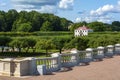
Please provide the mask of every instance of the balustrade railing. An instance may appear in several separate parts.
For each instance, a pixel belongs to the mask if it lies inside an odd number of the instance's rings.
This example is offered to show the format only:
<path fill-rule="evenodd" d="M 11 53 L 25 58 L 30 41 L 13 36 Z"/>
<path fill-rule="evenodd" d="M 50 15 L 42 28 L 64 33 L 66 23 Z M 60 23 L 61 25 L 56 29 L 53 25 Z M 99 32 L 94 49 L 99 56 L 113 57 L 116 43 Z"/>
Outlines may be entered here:
<path fill-rule="evenodd" d="M 68 67 L 75 66 L 77 63 L 77 54 L 62 54 L 61 57 L 61 63 L 62 67 Z"/>
<path fill-rule="evenodd" d="M 114 45 L 109 45 L 105 47 L 99 46 L 101 47 L 95 48 L 88 48 L 84 51 L 80 51 L 76 50 L 72 51 L 71 52 L 67 54 L 63 54 L 55 53 L 51 55 L 53 57 L 45 58 L 33 58 L 19 61 L 19 64 L 22 65 L 22 66 L 17 66 L 19 67 L 17 68 L 21 67 L 20 68 L 22 70 L 19 72 L 19 69 L 18 69 L 18 73 L 13 73 L 16 74 L 22 75 L 23 73 L 21 73 L 21 72 L 24 69 L 22 68 L 21 68 L 23 66 L 24 67 L 25 67 L 26 71 L 29 70 L 28 72 L 32 74 L 33 74 L 37 73 L 38 70 L 38 73 L 42 74 L 45 74 L 41 72 L 43 71 L 43 68 L 44 66 L 45 72 L 52 72 L 60 70 L 63 67 L 72 67 L 80 64 L 81 63 L 89 63 L 94 60 L 98 59 L 102 60 L 105 57 L 112 57 L 112 56 L 117 54 L 118 56 L 120 53 L 120 44 L 115 44 L 117 45 L 112 46 Z M 2 60 L 0 60 L 0 74 L 4 72 L 4 66 L 7 67 L 5 66 L 7 65 L 12 65 L 10 64 L 15 63 L 14 59 L 13 61 L 12 58 L 10 61 L 8 60 L 7 63 L 9 62 L 9 64 L 6 63 L 4 59 Z M 12 73 L 8 72 L 12 70 L 9 70 L 5 72 L 10 75 Z M 12 67 L 15 67 L 16 71 L 17 70 L 15 66 Z M 12 63 L 10 62 L 12 60 Z M 28 73 L 24 73 L 25 74 L 26 74 Z M 4 65 L 2 64 L 6 64 Z M 7 69 L 9 68 L 5 68 Z M 10 67 L 9 69 L 11 69 Z M 7 66 L 8 67 L 10 66 Z"/>
<path fill-rule="evenodd" d="M 53 57 L 49 58 L 41 58 L 43 59 L 40 58 L 36 59 L 37 66 L 40 65 L 45 65 L 46 71 L 49 72 L 55 71 L 59 69 L 58 61 L 58 57 Z"/>

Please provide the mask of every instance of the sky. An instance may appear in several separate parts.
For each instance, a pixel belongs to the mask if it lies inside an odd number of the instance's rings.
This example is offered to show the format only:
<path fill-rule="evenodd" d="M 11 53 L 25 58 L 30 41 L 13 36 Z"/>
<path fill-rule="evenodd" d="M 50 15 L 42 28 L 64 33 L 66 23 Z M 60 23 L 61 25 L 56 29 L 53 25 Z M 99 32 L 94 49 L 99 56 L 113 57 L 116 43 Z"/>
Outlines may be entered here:
<path fill-rule="evenodd" d="M 28 11 L 35 10 L 42 13 L 52 13 L 60 17 L 61 17 L 65 18 L 74 22 L 79 22 L 83 21 L 90 22 L 97 21 L 105 23 L 110 23 L 114 21 L 120 21 L 120 0 L 0 0 L 0 10 L 3 10 L 7 12 L 7 11 L 11 9 L 16 9 L 19 13 L 19 11 L 24 10 Z"/>

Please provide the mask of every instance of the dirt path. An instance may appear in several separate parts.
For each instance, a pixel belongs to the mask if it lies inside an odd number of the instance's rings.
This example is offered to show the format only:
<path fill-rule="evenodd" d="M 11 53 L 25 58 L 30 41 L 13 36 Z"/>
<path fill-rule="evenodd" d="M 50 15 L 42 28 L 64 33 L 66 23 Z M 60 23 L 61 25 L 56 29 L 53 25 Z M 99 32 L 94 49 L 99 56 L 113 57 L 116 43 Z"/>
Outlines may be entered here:
<path fill-rule="evenodd" d="M 26 77 L 19 78 L 11 77 L 4 77 L 0 76 L 0 80 L 120 80 L 120 56 L 114 56 L 114 58 L 104 59 L 103 61 L 97 62 L 91 62 L 90 65 L 86 66 L 78 66 L 74 67 L 71 71 L 63 72 L 59 72 L 53 73 L 53 75 L 38 76 Z"/>

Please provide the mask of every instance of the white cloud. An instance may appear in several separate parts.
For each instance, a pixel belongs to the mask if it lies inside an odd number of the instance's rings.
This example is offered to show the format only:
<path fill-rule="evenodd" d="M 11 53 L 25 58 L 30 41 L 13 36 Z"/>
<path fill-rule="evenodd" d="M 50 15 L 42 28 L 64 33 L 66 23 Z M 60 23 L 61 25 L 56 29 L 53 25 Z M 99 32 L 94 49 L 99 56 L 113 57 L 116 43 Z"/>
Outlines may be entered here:
<path fill-rule="evenodd" d="M 118 1 L 118 5 L 120 5 L 120 1 Z"/>
<path fill-rule="evenodd" d="M 46 6 L 42 6 L 40 10 L 40 12 L 49 13 L 56 13 L 57 11 L 56 7 L 55 6 L 51 6 L 47 5 Z"/>
<path fill-rule="evenodd" d="M 91 16 L 99 16 L 108 15 L 110 13 L 120 13 L 120 2 L 119 0 L 117 5 L 108 5 L 110 4 L 104 5 L 104 6 L 97 9 L 98 10 L 93 10 L 90 12 Z"/>
<path fill-rule="evenodd" d="M 81 22 L 82 21 L 81 18 L 79 18 L 79 17 L 75 19 L 75 22 Z"/>
<path fill-rule="evenodd" d="M 89 23 L 90 22 L 96 21 L 106 23 L 111 23 L 113 19 L 113 17 L 111 16 L 106 15 L 106 16 L 95 17 L 94 15 L 94 17 L 92 16 L 81 17 L 80 19 L 80 17 L 76 18 L 75 22 L 80 22 L 85 21 Z"/>
<path fill-rule="evenodd" d="M 97 21 L 105 23 L 111 23 L 113 20 L 114 19 L 112 15 L 111 17 L 111 12 L 112 14 L 119 13 L 120 13 L 120 1 L 117 1 L 119 2 L 115 5 L 112 5 L 108 4 L 101 7 L 95 10 L 91 10 L 90 12 L 91 13 L 86 16 L 85 15 L 81 17 L 83 18 L 76 18 L 75 22 L 76 21 L 80 21 L 78 22 L 83 21 L 90 22 Z M 85 17 L 84 18 L 84 16 L 85 16 Z"/>
<path fill-rule="evenodd" d="M 56 12 L 57 3 L 58 4 L 60 0 L 11 0 L 13 5 L 14 5 L 14 8 L 20 11 L 21 10 L 25 10 L 29 11 L 34 10 L 41 12 L 45 12 L 54 13 Z"/>
<path fill-rule="evenodd" d="M 65 10 L 72 10 L 73 8 L 73 6 L 74 0 L 61 0 L 59 3 L 59 8 Z"/>
<path fill-rule="evenodd" d="M 14 7 L 14 8 L 18 10 L 18 11 L 25 10 L 29 11 L 34 10 L 41 12 L 54 13 L 58 12 L 57 11 L 57 9 L 62 9 L 67 10 L 72 9 L 73 5 L 73 1 L 75 0 L 11 0 Z"/>

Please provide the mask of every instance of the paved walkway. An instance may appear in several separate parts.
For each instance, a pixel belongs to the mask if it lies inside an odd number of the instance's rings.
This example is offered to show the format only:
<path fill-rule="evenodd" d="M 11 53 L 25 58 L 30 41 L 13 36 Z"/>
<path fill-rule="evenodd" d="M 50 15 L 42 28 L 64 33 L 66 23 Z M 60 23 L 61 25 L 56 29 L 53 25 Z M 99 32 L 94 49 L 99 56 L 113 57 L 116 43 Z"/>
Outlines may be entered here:
<path fill-rule="evenodd" d="M 26 77 L 19 78 L 11 77 L 4 77 L 0 76 L 0 80 L 120 80 L 120 56 L 114 56 L 114 58 L 104 59 L 103 61 L 97 62 L 91 62 L 90 65 L 86 66 L 77 66 L 72 69 L 72 70 L 65 72 L 59 72 L 53 73 L 53 75 L 38 76 Z"/>

